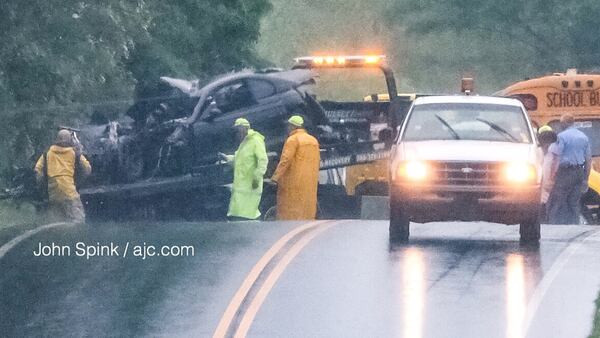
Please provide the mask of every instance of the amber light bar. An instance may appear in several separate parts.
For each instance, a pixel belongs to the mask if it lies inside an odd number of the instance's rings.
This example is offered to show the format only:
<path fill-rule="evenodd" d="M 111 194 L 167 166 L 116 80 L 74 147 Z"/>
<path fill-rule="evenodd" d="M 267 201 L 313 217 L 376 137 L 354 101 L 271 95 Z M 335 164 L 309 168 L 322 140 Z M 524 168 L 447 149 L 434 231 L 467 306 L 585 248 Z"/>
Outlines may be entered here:
<path fill-rule="evenodd" d="M 386 57 L 385 55 L 356 55 L 352 56 L 338 55 L 337 56 L 331 55 L 327 56 L 309 56 L 294 58 L 296 64 L 311 67 L 339 67 L 337 68 L 353 67 L 378 66 L 384 62 Z"/>

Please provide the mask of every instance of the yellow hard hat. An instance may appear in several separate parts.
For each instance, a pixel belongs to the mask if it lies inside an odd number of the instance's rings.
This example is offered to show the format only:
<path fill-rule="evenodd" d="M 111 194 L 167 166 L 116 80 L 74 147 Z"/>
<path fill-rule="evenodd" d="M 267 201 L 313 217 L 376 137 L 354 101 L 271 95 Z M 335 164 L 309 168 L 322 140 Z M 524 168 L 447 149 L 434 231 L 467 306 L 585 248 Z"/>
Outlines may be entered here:
<path fill-rule="evenodd" d="M 302 127 L 304 124 L 304 118 L 298 115 L 293 115 L 295 116 L 290 117 L 288 121 L 290 124 L 298 127 Z"/>
<path fill-rule="evenodd" d="M 234 127 L 238 127 L 241 126 L 245 127 L 250 128 L 250 124 L 248 120 L 244 118 L 239 118 L 235 120 Z"/>
<path fill-rule="evenodd" d="M 550 126 L 546 125 L 543 126 L 538 129 L 538 133 L 549 132 L 553 131 L 553 130 Z"/>

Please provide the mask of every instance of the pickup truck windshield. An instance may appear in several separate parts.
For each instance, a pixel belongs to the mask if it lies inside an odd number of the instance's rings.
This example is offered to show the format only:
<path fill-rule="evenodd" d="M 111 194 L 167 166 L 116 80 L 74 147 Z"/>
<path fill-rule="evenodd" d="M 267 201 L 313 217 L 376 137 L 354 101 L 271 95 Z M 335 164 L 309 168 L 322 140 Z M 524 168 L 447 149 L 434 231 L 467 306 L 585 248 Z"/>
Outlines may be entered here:
<path fill-rule="evenodd" d="M 433 103 L 416 105 L 411 113 L 404 132 L 403 141 L 452 140 L 473 140 L 528 143 L 532 142 L 527 122 L 523 111 L 519 107 L 513 106 L 490 104 L 452 103 Z"/>

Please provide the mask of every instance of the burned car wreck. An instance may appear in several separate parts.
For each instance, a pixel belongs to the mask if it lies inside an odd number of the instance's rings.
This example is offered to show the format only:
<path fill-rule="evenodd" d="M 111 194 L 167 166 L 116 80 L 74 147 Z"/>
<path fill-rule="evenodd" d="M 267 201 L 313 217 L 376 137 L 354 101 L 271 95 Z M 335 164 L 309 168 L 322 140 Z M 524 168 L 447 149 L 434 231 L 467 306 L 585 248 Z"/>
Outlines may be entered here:
<path fill-rule="evenodd" d="M 233 175 L 231 166 L 219 161 L 218 152 L 233 154 L 237 146 L 232 126 L 237 118 L 243 117 L 249 120 L 253 128 L 264 135 L 269 157 L 269 176 L 277 163 L 279 154 L 287 137 L 286 122 L 291 115 L 303 115 L 308 132 L 317 137 L 321 146 L 321 171 L 386 158 L 393 139 L 394 121 L 398 121 L 409 102 L 363 102 L 318 101 L 314 91 L 319 75 L 309 63 L 300 63 L 292 70 L 244 71 L 222 75 L 201 86 L 198 80 L 191 81 L 166 77 L 161 77 L 162 92 L 152 98 L 136 101 L 122 118 L 111 122 L 102 116 L 92 116 L 92 122 L 80 128 L 78 135 L 84 151 L 93 168 L 93 174 L 78 188 L 88 216 L 92 219 L 142 219 L 155 218 L 218 219 L 224 217 L 229 195 L 228 184 L 232 183 Z M 386 76 L 390 98 L 397 98 L 393 75 L 386 65 L 365 65 L 369 67 L 380 67 Z M 275 204 L 275 192 L 265 189 L 260 209 L 264 212 Z M 346 195 L 344 185 L 328 186 L 319 186 L 319 192 L 333 190 Z M 13 192 L 26 191 L 14 187 Z"/>
<path fill-rule="evenodd" d="M 151 100 L 138 101 L 128 110 L 126 118 L 99 125 L 90 125 L 81 129 L 80 138 L 94 171 L 80 192 L 89 216 L 108 214 L 102 210 L 110 209 L 110 214 L 117 217 L 124 216 L 134 210 L 149 210 L 132 218 L 147 218 L 157 214 L 165 215 L 182 208 L 188 211 L 175 213 L 188 215 L 195 208 L 201 216 L 222 214 L 213 209 L 223 209 L 228 199 L 228 190 L 222 187 L 232 182 L 232 170 L 226 164 L 219 164 L 218 153 L 234 153 L 237 147 L 232 126 L 238 117 L 247 118 L 254 129 L 264 135 L 270 159 L 270 170 L 274 169 L 287 135 L 286 122 L 289 117 L 296 114 L 304 116 L 307 129 L 320 140 L 322 151 L 322 169 L 348 165 L 360 149 L 369 154 L 373 148 L 371 140 L 371 122 L 381 116 L 387 108 L 387 103 L 341 102 L 318 102 L 312 92 L 317 74 L 311 69 L 296 69 L 288 71 L 242 72 L 223 75 L 200 88 L 199 82 L 164 77 L 160 78 L 166 89 L 164 94 Z M 265 208 L 275 203 L 273 193 L 266 192 L 263 197 Z M 200 191 L 192 200 L 181 201 L 181 194 L 193 190 Z M 157 209 L 157 200 L 163 205 Z M 393 132 L 387 129 L 390 139 Z"/>
<path fill-rule="evenodd" d="M 268 151 L 279 152 L 285 139 L 285 121 L 292 113 L 306 116 L 308 128 L 326 141 L 349 137 L 335 132 L 330 128 L 318 127 L 328 125 L 328 121 L 322 108 L 305 89 L 311 83 L 313 74 L 308 70 L 292 70 L 294 71 L 268 73 L 244 72 L 225 75 L 201 88 L 197 88 L 197 82 L 162 77 L 162 81 L 172 87 L 164 96 L 148 101 L 138 102 L 127 111 L 129 119 L 100 126 L 90 126 L 82 129 L 80 138 L 96 172 L 87 185 L 129 183 L 157 177 L 168 177 L 192 173 L 195 167 L 213 164 L 218 160 L 217 152 L 232 153 L 236 150 L 235 138 L 231 127 L 236 118 L 245 117 L 250 121 L 253 127 L 266 137 Z"/>

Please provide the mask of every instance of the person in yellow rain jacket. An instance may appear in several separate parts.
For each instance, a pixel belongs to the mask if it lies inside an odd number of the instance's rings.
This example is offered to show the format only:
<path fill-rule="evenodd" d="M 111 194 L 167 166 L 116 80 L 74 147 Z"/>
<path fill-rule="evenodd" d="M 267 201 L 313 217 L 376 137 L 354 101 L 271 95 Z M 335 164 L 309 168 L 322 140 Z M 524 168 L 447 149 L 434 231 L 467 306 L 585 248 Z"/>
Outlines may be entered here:
<path fill-rule="evenodd" d="M 291 117 L 288 121 L 289 136 L 285 143 L 278 166 L 271 180 L 278 185 L 277 198 L 277 219 L 282 220 L 302 220 L 315 219 L 317 210 L 317 192 L 320 162 L 320 150 L 318 141 L 304 129 L 304 121 L 302 117 L 297 115 Z"/>
<path fill-rule="evenodd" d="M 258 218 L 261 214 L 259 210 L 259 206 L 263 189 L 263 178 L 267 169 L 268 159 L 263 135 L 251 129 L 249 121 L 243 118 L 238 118 L 234 124 L 240 145 L 234 155 L 219 154 L 226 160 L 234 166 L 234 178 L 229 209 L 227 216 L 232 220 L 248 219 L 253 220 Z"/>
<path fill-rule="evenodd" d="M 51 146 L 47 152 L 40 157 L 36 164 L 35 169 L 36 176 L 38 183 L 42 183 L 47 186 L 48 196 L 49 210 L 51 213 L 51 217 L 74 222 L 85 222 L 85 213 L 75 183 L 75 176 L 80 174 L 86 176 L 91 173 L 91 166 L 85 157 L 75 150 L 71 132 L 62 128 L 58 133 L 55 143 Z M 75 158 L 79 155 L 79 159 Z"/>

